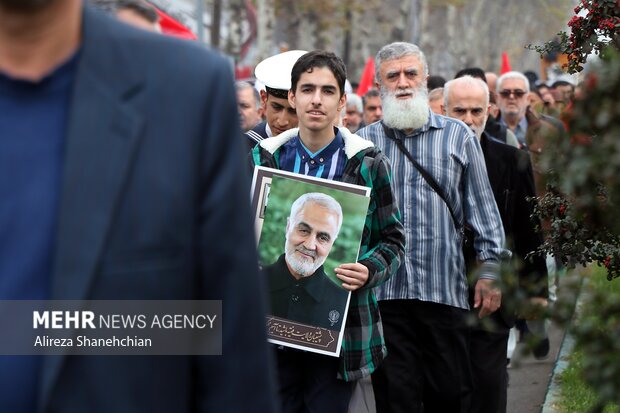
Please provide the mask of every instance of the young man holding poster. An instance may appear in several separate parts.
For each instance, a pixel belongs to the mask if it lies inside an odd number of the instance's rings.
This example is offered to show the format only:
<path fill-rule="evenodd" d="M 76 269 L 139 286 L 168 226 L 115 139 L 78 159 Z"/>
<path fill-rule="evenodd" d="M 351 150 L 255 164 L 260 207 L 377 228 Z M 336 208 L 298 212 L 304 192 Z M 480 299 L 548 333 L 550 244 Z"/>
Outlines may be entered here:
<path fill-rule="evenodd" d="M 404 234 L 399 212 L 390 186 L 391 174 L 388 160 L 371 142 L 351 133 L 345 128 L 337 128 L 333 126 L 346 101 L 344 90 L 346 70 L 342 60 L 331 52 L 315 51 L 301 56 L 291 71 L 291 89 L 288 96 L 291 107 L 295 108 L 299 121 L 299 127 L 262 141 L 253 150 L 253 164 L 313 176 L 360 185 L 372 188 L 370 204 L 366 218 L 358 262 L 341 264 L 335 271 L 344 288 L 352 292 L 340 357 L 336 358 L 281 347 L 276 351 L 280 393 L 284 412 L 296 412 L 305 409 L 312 412 L 346 412 L 355 381 L 372 373 L 385 356 L 386 352 L 377 304 L 372 288 L 382 283 L 396 272 L 404 255 Z"/>

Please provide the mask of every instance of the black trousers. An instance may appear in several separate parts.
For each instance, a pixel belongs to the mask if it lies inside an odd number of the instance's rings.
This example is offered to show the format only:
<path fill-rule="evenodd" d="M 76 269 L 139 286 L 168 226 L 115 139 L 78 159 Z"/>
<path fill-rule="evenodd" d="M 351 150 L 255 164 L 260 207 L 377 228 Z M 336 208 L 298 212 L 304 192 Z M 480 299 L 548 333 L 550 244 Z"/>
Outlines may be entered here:
<path fill-rule="evenodd" d="M 455 307 L 416 300 L 386 300 L 379 302 L 388 354 L 384 362 L 372 376 L 373 387 L 378 413 L 422 412 L 427 413 L 468 413 L 472 388 L 466 320 L 467 311 Z"/>
<path fill-rule="evenodd" d="M 507 346 L 510 330 L 499 310 L 480 322 L 472 325 L 470 331 L 470 360 L 472 368 L 473 389 L 471 413 L 506 413 L 508 379 L 507 364 Z M 470 311 L 470 316 L 477 320 L 477 311 Z"/>
<path fill-rule="evenodd" d="M 355 382 L 348 382 L 337 379 L 339 358 L 287 348 L 282 349 L 276 349 L 277 369 L 282 413 L 346 413 L 353 391 Z"/>

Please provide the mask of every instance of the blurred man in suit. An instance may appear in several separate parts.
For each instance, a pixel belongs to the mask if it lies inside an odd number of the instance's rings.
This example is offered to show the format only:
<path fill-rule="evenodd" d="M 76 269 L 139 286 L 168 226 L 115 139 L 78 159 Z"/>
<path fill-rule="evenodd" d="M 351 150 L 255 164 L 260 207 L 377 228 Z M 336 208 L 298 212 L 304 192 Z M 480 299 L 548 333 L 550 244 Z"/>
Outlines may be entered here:
<path fill-rule="evenodd" d="M 249 185 L 239 167 L 242 155 L 232 74 L 224 59 L 196 44 L 135 29 L 83 4 L 81 0 L 0 0 L 0 176 L 11 178 L 0 180 L 0 206 L 0 300 L 222 300 L 223 319 L 222 356 L 123 356 L 0 357 L 0 411 L 16 413 L 45 412 L 276 412 L 264 323 L 264 288 L 259 284 L 247 193 Z"/>

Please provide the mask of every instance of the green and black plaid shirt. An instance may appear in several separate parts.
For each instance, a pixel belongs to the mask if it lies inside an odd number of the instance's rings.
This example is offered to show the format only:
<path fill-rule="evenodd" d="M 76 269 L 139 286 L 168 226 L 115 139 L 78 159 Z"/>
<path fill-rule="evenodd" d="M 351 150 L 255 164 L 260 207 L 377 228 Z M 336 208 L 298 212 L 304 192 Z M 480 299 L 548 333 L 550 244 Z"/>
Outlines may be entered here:
<path fill-rule="evenodd" d="M 383 331 L 376 298 L 373 289 L 395 274 L 403 259 L 405 248 L 405 236 L 398 209 L 391 186 L 391 171 L 389 161 L 371 142 L 351 133 L 344 128 L 340 128 L 347 158 L 342 181 L 372 188 L 370 203 L 365 223 L 358 261 L 369 269 L 369 279 L 364 287 L 352 293 L 341 350 L 339 378 L 349 381 L 357 380 L 372 373 L 387 354 L 383 336 Z M 252 151 L 253 164 L 280 169 L 279 150 L 284 143 L 297 136 L 297 129 L 292 129 L 278 136 L 261 141 Z"/>

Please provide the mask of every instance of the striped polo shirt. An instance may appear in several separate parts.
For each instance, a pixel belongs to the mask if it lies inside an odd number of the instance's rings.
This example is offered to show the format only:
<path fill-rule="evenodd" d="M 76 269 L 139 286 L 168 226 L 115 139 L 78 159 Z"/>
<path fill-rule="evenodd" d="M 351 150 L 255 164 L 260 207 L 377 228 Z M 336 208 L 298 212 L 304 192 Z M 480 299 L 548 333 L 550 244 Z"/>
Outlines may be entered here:
<path fill-rule="evenodd" d="M 344 142 L 340 133 L 335 127 L 335 138 L 326 146 L 313 153 L 302 143 L 299 134 L 284 144 L 281 149 L 280 156 L 280 169 L 309 176 L 318 177 L 332 180 L 341 181 L 346 162 L 346 156 L 344 150 Z"/>

